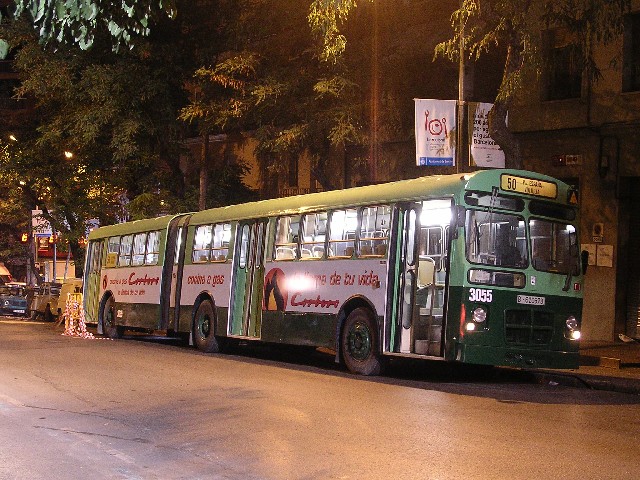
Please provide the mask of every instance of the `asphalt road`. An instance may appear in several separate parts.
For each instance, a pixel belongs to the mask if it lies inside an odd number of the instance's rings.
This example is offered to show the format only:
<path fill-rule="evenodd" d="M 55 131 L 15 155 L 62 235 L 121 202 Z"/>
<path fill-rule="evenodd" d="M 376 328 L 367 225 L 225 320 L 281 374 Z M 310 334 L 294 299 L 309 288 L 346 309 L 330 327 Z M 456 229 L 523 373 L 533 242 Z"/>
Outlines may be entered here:
<path fill-rule="evenodd" d="M 252 346 L 235 348 L 230 354 L 206 355 L 176 342 L 157 339 L 91 340 L 65 337 L 50 324 L 0 319 L 0 479 L 363 479 L 622 479 L 638 477 L 637 440 L 640 436 L 640 397 L 633 395 L 536 383 L 533 376 L 499 369 L 472 369 L 411 362 L 395 362 L 386 377 L 364 378 L 347 374 L 325 354 Z"/>

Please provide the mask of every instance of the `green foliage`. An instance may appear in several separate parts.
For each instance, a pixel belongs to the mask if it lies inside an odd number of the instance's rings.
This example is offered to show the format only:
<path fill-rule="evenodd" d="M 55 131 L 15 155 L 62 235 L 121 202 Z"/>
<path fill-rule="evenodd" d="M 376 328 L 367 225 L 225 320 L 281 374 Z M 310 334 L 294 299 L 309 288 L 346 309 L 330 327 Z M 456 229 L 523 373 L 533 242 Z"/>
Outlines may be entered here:
<path fill-rule="evenodd" d="M 457 62 L 461 51 L 471 59 L 477 59 L 492 49 L 499 48 L 506 52 L 504 77 L 497 100 L 509 101 L 526 85 L 525 79 L 539 77 L 545 64 L 544 31 L 560 28 L 575 41 L 577 53 L 585 75 L 591 80 L 598 79 L 599 71 L 593 56 L 594 43 L 608 43 L 621 33 L 623 26 L 623 16 L 630 6 L 630 0 L 529 0 L 522 2 L 503 0 L 493 0 L 481 2 L 477 0 L 463 0 L 459 9 L 455 10 L 450 18 L 454 36 L 436 46 L 435 54 Z"/>
<path fill-rule="evenodd" d="M 125 197 L 132 198 L 149 190 L 156 190 L 164 183 L 179 191 L 182 177 L 173 173 L 178 170 L 179 154 L 180 124 L 177 120 L 177 105 L 185 99 L 176 63 L 171 61 L 172 55 L 162 44 L 141 44 L 135 52 L 113 53 L 109 42 L 99 36 L 90 51 L 84 51 L 62 45 L 55 49 L 41 46 L 36 35 L 24 21 L 16 21 L 9 30 L 11 44 L 18 47 L 15 64 L 23 80 L 16 94 L 36 99 L 36 107 L 30 121 L 22 125 L 17 134 L 21 151 L 7 167 L 12 173 L 28 180 L 24 190 L 33 206 L 39 205 L 57 230 L 76 240 L 85 234 L 84 222 L 97 217 L 104 223 L 112 223 L 116 218 L 126 216 L 121 203 Z M 63 151 L 72 152 L 73 157 L 65 158 Z M 176 45 L 173 56 L 182 56 Z M 162 51 L 163 55 L 152 55 L 153 50 Z"/>
<path fill-rule="evenodd" d="M 34 99 L 37 104 L 32 117 L 14 132 L 19 139 L 20 155 L 13 155 L 5 170 L 16 178 L 25 178 L 28 182 L 18 191 L 32 209 L 36 204 L 43 208 L 45 217 L 67 238 L 76 239 L 83 235 L 86 219 L 98 218 L 103 225 L 120 219 L 148 217 L 170 212 L 196 210 L 198 181 L 187 182 L 181 169 L 182 141 L 193 133 L 178 118 L 179 108 L 186 104 L 185 84 L 198 65 L 206 64 L 219 53 L 222 38 L 228 35 L 224 24 L 234 18 L 233 1 L 204 0 L 193 5 L 187 0 L 177 0 L 183 14 L 174 21 L 161 16 L 147 38 L 137 38 L 135 49 L 112 50 L 113 38 L 101 25 L 100 11 L 96 17 L 96 27 L 92 32 L 92 48 L 84 50 L 68 43 L 49 42 L 45 44 L 24 18 L 14 22 L 6 30 L 10 43 L 17 53 L 15 65 L 23 81 L 16 94 Z M 222 177 L 231 184 L 225 188 L 217 181 L 209 193 L 218 202 L 224 202 L 221 191 L 235 201 L 242 194 L 252 195 L 238 177 L 229 172 Z M 70 159 L 63 156 L 65 149 L 74 153 Z M 220 70 L 225 75 L 244 73 Z M 138 12 L 127 10 L 135 19 Z M 99 8 L 113 8 L 105 3 Z M 243 169 L 234 172 L 242 176 Z"/>
<path fill-rule="evenodd" d="M 83 50 L 92 46 L 96 37 L 96 32 L 101 31 L 109 32 L 112 38 L 114 48 L 117 49 L 122 45 L 132 46 L 136 37 L 150 35 L 150 23 L 162 16 L 174 17 L 176 13 L 175 0 L 148 0 L 144 1 L 110 0 L 16 0 L 16 16 L 28 14 L 42 41 L 46 43 L 50 42 L 76 44 Z"/>
<path fill-rule="evenodd" d="M 356 0 L 313 0 L 309 8 L 308 19 L 312 32 L 320 38 L 322 45 L 320 56 L 322 60 L 336 64 L 346 49 L 347 38 L 340 31 L 340 26 L 346 21 L 349 14 L 357 5 Z"/>
<path fill-rule="evenodd" d="M 231 164 L 225 165 L 218 169 L 214 178 L 210 180 L 208 188 L 208 199 L 210 203 L 209 207 L 220 207 L 259 199 L 257 193 L 251 189 L 244 183 L 243 178 L 248 172 L 248 167 L 239 161 Z"/>
<path fill-rule="evenodd" d="M 195 75 L 196 92 L 190 105 L 182 109 L 181 118 L 186 121 L 197 122 L 201 130 L 213 133 L 228 133 L 252 130 L 259 142 L 256 153 L 268 172 L 281 172 L 288 163 L 288 159 L 307 150 L 315 160 L 313 167 L 315 176 L 325 183 L 325 188 L 336 188 L 327 180 L 332 176 L 323 171 L 326 166 L 323 161 L 332 147 L 341 146 L 348 142 L 360 142 L 364 139 L 362 114 L 366 111 L 363 96 L 348 64 L 343 61 L 324 62 L 317 58 L 313 35 L 309 30 L 306 10 L 307 0 L 269 2 L 258 0 L 239 3 L 242 8 L 232 29 L 237 32 L 252 32 L 251 34 L 234 40 L 213 66 L 200 68 Z M 313 9 L 316 21 L 320 21 L 319 15 L 332 11 L 336 21 L 342 21 L 356 3 L 351 2 L 336 2 L 314 2 Z"/>

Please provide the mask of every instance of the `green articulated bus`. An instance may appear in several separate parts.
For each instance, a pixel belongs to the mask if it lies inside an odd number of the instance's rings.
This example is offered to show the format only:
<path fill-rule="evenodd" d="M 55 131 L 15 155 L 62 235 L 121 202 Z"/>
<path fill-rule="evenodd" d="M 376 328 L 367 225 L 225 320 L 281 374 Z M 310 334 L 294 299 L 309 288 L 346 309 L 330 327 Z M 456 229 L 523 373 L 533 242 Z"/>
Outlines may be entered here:
<path fill-rule="evenodd" d="M 578 364 L 583 276 L 587 261 L 579 255 L 577 191 L 559 180 L 532 172 L 512 170 L 488 170 L 465 174 L 425 177 L 369 186 L 262 201 L 102 227 L 90 232 L 85 268 L 84 303 L 86 322 L 97 326 L 98 332 L 117 339 L 125 330 L 158 331 L 186 337 L 204 352 L 219 352 L 229 341 L 237 340 L 313 346 L 329 349 L 355 374 L 379 374 L 386 358 L 400 356 L 465 363 L 532 368 L 575 368 Z"/>

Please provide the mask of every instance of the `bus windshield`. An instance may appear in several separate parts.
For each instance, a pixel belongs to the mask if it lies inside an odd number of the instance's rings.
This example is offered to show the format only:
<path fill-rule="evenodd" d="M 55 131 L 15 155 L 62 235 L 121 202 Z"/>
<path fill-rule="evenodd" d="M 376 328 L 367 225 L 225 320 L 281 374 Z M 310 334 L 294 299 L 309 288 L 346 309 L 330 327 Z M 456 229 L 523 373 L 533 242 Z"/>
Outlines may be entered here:
<path fill-rule="evenodd" d="M 467 258 L 469 262 L 478 264 L 502 266 L 512 268 L 525 268 L 528 264 L 528 257 L 524 218 L 518 215 L 499 213 L 491 211 L 468 210 L 466 226 L 467 244 Z"/>
<path fill-rule="evenodd" d="M 541 271 L 553 272 L 566 274 L 570 272 L 576 276 L 579 263 L 577 257 L 578 252 L 576 230 L 573 225 L 541 219 L 530 219 L 529 224 L 532 248 L 532 262 L 535 269 Z"/>

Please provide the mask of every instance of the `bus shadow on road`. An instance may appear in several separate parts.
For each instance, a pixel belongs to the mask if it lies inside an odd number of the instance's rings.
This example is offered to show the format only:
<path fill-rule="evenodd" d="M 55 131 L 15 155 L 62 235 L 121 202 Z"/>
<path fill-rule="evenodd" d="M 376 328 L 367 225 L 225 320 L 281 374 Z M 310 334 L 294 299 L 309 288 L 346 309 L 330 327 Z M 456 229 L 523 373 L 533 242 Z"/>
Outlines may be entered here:
<path fill-rule="evenodd" d="M 358 381 L 363 381 L 482 398 L 492 398 L 499 402 L 509 404 L 527 403 L 546 404 L 613 405 L 640 404 L 640 396 L 636 395 L 592 389 L 578 377 L 570 374 L 542 375 L 538 372 L 513 368 L 463 364 L 407 358 L 389 358 L 383 375 L 370 377 L 353 375 L 335 360 L 335 354 L 329 350 L 307 347 L 247 342 L 233 342 L 221 355 L 225 358 L 244 363 L 269 366 Z M 203 353 L 189 347 L 185 339 L 162 337 L 151 335 L 126 335 L 126 339 L 159 344 L 200 355 L 213 355 Z"/>

